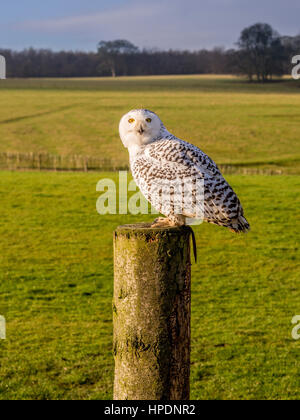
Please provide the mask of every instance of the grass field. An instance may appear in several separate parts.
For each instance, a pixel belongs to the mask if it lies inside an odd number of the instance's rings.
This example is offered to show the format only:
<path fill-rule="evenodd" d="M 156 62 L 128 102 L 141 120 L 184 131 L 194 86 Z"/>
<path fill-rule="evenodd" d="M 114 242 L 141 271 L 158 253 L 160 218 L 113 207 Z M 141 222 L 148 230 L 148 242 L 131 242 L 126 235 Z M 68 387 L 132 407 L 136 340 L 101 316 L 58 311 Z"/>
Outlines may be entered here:
<path fill-rule="evenodd" d="M 299 201 L 300 84 L 289 80 L 265 85 L 251 84 L 232 77 L 191 76 L 187 77 L 151 77 L 147 78 L 6 80 L 0 82 L 0 152 L 32 153 L 47 153 L 60 156 L 80 155 L 107 158 L 115 165 L 127 164 L 128 156 L 118 137 L 118 122 L 122 114 L 132 108 L 145 107 L 157 111 L 169 129 L 177 135 L 198 145 L 219 164 L 233 164 L 281 171 L 284 175 L 230 175 L 226 177 L 239 195 L 252 228 L 248 235 L 235 235 L 223 228 L 205 224 L 195 227 L 199 258 L 198 264 L 192 266 L 192 340 L 191 399 L 300 399 L 299 341 L 291 339 L 292 317 L 300 312 L 299 281 Z M 96 211 L 96 185 L 100 178 L 118 178 L 116 173 L 17 172 L 0 171 L 0 194 L 1 206 L 0 229 L 0 312 L 7 320 L 7 340 L 0 340 L 0 399 L 112 399 L 113 370 L 111 305 L 113 285 L 112 232 L 120 224 L 151 220 L 153 216 L 110 215 L 100 216 Z"/>
<path fill-rule="evenodd" d="M 227 164 L 231 163 L 266 168 L 275 168 L 285 173 L 298 173 L 300 158 L 299 148 L 300 144 L 299 134 L 300 128 L 300 84 L 295 81 L 287 80 L 266 85 L 250 84 L 243 80 L 231 77 L 192 76 L 142 77 L 107 79 L 48 79 L 8 80 L 0 81 L 0 139 L 0 152 L 46 152 L 58 156 L 75 155 L 93 156 L 110 160 L 112 166 L 124 165 L 128 163 L 127 151 L 121 147 L 118 132 L 118 123 L 122 115 L 132 108 L 143 107 L 156 111 L 171 131 L 178 136 L 195 144 L 205 151 L 219 164 Z"/>
<path fill-rule="evenodd" d="M 97 180 L 107 176 L 116 178 L 116 174 L 30 173 L 1 172 L 0 177 L 1 212 L 0 227 L 1 242 L 0 249 L 0 311 L 7 319 L 7 341 L 0 341 L 0 398 L 74 398 L 107 399 L 112 397 L 113 368 L 111 307 L 113 280 L 112 253 L 112 231 L 117 225 L 142 220 L 137 216 L 98 215 L 94 205 L 99 194 L 95 190 Z M 192 359 L 191 398 L 299 398 L 299 343 L 291 338 L 291 318 L 299 312 L 299 273 L 297 269 L 299 220 L 298 215 L 300 178 L 293 176 L 232 176 L 228 178 L 240 196 L 253 229 L 248 235 L 235 235 L 222 228 L 204 224 L 195 228 L 200 262 L 192 267 Z"/>

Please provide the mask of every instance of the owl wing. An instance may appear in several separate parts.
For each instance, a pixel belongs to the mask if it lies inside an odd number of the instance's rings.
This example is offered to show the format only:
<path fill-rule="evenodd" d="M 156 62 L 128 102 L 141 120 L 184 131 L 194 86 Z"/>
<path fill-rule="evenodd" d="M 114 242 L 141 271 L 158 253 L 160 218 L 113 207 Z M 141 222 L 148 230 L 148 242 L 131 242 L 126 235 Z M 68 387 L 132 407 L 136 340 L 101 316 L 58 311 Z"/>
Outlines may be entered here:
<path fill-rule="evenodd" d="M 237 196 L 222 175 L 216 164 L 203 152 L 195 146 L 173 136 L 156 141 L 144 147 L 131 164 L 133 176 L 142 193 L 151 204 L 161 213 L 167 216 L 171 214 L 181 214 L 188 217 L 203 217 L 206 222 L 227 226 L 235 231 L 246 230 L 250 227 L 243 215 L 243 209 Z M 181 209 L 180 213 L 176 212 L 176 209 Z"/>

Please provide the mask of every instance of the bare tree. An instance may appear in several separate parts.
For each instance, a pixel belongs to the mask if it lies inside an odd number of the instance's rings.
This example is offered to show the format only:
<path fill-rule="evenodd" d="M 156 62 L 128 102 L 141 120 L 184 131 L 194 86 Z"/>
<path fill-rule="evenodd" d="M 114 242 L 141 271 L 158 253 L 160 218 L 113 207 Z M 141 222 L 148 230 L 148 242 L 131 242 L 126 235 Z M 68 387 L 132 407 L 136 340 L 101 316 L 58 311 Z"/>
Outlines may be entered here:
<path fill-rule="evenodd" d="M 124 61 L 123 59 L 125 55 L 130 55 L 134 54 L 138 52 L 138 47 L 126 40 L 116 40 L 112 41 L 100 41 L 98 45 L 98 52 L 100 60 L 100 68 L 104 69 L 107 68 L 110 70 L 112 77 L 116 77 L 119 73 L 123 64 L 124 66 Z"/>
<path fill-rule="evenodd" d="M 255 75 L 258 81 L 266 82 L 273 74 L 282 75 L 283 73 L 283 62 L 284 58 L 283 49 L 279 35 L 269 24 L 263 23 L 258 23 L 244 29 L 241 34 L 238 43 L 240 51 L 238 56 L 240 69 L 248 76 L 249 80 L 252 80 Z"/>

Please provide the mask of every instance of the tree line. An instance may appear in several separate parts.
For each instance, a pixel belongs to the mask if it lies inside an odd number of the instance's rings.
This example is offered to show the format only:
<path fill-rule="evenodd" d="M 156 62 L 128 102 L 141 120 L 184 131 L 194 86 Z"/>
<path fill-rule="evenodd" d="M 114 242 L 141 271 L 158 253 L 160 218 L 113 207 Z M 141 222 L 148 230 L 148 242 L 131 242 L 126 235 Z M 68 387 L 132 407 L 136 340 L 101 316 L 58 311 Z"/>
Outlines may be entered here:
<path fill-rule="evenodd" d="M 109 76 L 161 75 L 180 74 L 225 74 L 246 75 L 250 81 L 255 80 L 265 82 L 275 76 L 291 73 L 291 58 L 295 55 L 300 54 L 300 35 L 294 37 L 288 36 L 281 36 L 268 24 L 257 23 L 244 29 L 241 34 L 234 49 L 215 48 L 211 50 L 201 49 L 196 51 L 182 50 L 171 50 L 165 51 L 154 49 L 140 49 L 127 40 L 99 41 L 97 52 L 66 51 L 54 52 L 48 49 L 37 49 L 29 48 L 19 52 L 6 49 L 0 49 L 0 54 L 6 58 L 7 68 L 7 77 L 86 77 Z"/>

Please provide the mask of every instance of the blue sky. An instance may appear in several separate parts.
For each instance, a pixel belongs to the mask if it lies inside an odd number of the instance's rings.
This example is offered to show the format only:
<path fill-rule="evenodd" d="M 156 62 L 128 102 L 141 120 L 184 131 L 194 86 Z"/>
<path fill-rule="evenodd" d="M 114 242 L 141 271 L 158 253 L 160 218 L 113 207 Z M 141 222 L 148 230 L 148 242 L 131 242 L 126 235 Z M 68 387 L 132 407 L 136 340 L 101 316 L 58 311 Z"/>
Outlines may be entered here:
<path fill-rule="evenodd" d="M 130 40 L 139 47 L 145 47 L 190 49 L 211 48 L 215 46 L 232 47 L 244 27 L 257 22 L 268 22 L 283 35 L 295 35 L 300 33 L 300 0 L 136 0 L 113 0 L 107 1 L 97 0 L 53 0 L 46 2 L 35 0 L 2 0 L 0 7 L 0 48 L 22 49 L 31 46 L 38 48 L 51 48 L 55 50 L 66 49 L 94 51 L 99 40 L 105 40 L 122 38 Z"/>

